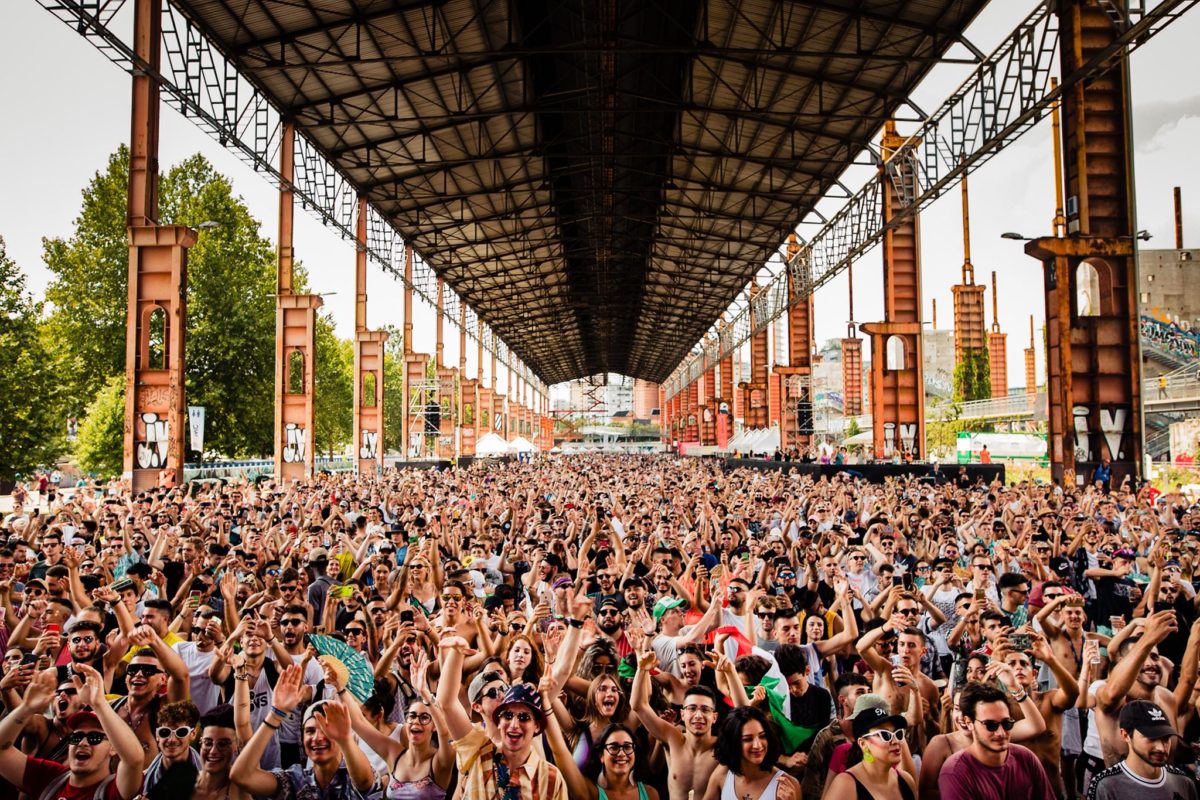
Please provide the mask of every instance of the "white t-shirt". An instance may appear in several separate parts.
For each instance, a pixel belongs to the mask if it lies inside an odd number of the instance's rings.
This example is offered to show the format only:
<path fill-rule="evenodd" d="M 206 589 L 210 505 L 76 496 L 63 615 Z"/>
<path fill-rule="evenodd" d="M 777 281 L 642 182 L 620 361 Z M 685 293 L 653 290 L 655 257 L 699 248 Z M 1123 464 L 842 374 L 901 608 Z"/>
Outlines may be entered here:
<path fill-rule="evenodd" d="M 174 644 L 173 648 L 186 664 L 190 678 L 190 692 L 191 700 L 196 706 L 201 716 L 221 702 L 221 688 L 213 683 L 209 676 L 209 670 L 215 656 L 215 649 L 207 652 L 200 651 L 197 642 L 185 641 Z"/>

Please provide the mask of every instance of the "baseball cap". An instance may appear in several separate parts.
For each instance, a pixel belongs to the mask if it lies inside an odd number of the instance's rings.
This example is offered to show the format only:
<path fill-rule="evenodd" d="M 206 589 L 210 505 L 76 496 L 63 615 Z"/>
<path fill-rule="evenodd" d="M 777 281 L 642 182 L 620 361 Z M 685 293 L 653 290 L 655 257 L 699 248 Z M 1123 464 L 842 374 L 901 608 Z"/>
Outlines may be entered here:
<path fill-rule="evenodd" d="M 309 552 L 306 560 L 310 563 L 316 563 L 322 561 L 328 561 L 329 557 L 329 553 L 327 549 L 322 547 L 318 547 Z"/>
<path fill-rule="evenodd" d="M 1136 559 L 1136 554 L 1132 549 L 1126 548 L 1117 549 L 1113 554 L 1113 558 L 1117 558 L 1132 561 Z"/>
<path fill-rule="evenodd" d="M 469 685 L 467 694 L 469 702 L 473 704 L 479 702 L 480 697 L 488 684 L 498 681 L 505 684 L 507 692 L 507 682 L 499 671 L 485 671 L 476 676 Z"/>
<path fill-rule="evenodd" d="M 1132 700 L 1127 702 L 1121 710 L 1119 718 L 1119 728 L 1128 731 L 1135 731 L 1150 739 L 1157 739 L 1179 735 L 1162 709 L 1154 703 L 1144 700 Z"/>
<path fill-rule="evenodd" d="M 82 710 L 74 713 L 66 720 L 66 728 L 70 731 L 75 731 L 92 728 L 97 729 L 103 729 L 98 717 L 95 713 L 89 710 Z"/>
<path fill-rule="evenodd" d="M 856 702 L 854 715 L 852 719 L 852 732 L 856 739 L 881 726 L 891 723 L 898 729 L 906 727 L 906 719 L 901 715 L 893 715 L 887 705 L 887 701 L 879 695 L 872 695 L 868 694 L 860 697 Z M 862 702 L 867 698 L 872 698 L 867 704 Z"/>
<path fill-rule="evenodd" d="M 653 616 L 655 620 L 660 620 L 663 615 L 668 611 L 682 606 L 685 602 L 681 599 L 672 597 L 664 597 L 656 602 L 653 608 Z"/>

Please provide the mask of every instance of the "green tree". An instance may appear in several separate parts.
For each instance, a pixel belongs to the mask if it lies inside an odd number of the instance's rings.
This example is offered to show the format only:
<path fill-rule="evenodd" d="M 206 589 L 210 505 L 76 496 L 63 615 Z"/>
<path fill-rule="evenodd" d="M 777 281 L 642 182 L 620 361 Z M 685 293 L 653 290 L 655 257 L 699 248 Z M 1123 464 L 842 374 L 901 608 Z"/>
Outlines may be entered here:
<path fill-rule="evenodd" d="M 273 244 L 258 235 L 259 225 L 227 181 L 201 156 L 195 156 L 165 172 L 160 181 L 160 222 L 193 226 L 212 221 L 218 225 L 201 231 L 196 245 L 189 251 L 186 365 L 188 404 L 206 406 L 206 446 L 230 456 L 269 455 L 272 450 L 275 310 L 271 295 L 275 290 L 275 258 Z M 44 239 L 44 259 L 53 276 L 46 295 L 53 309 L 45 323 L 46 341 L 52 344 L 56 371 L 63 388 L 59 411 L 60 417 L 86 407 L 110 377 L 124 373 L 128 277 L 128 248 L 125 222 L 129 160 L 127 148 L 121 147 L 83 191 L 83 203 L 70 239 Z"/>
<path fill-rule="evenodd" d="M 314 447 L 317 454 L 335 455 L 343 450 L 351 441 L 353 434 L 353 342 L 336 337 L 332 321 L 328 316 L 319 314 L 316 329 L 315 406 L 315 420 Z"/>
<path fill-rule="evenodd" d="M 4 390 L 0 392 L 0 478 L 9 479 L 52 462 L 63 445 L 62 433 L 66 419 L 57 414 L 56 397 L 60 385 L 39 331 L 40 306 L 27 295 L 25 277 L 15 262 L 8 257 L 4 240 L 0 237 L 0 364 L 4 365 Z"/>
<path fill-rule="evenodd" d="M 166 223 L 196 227 L 205 221 L 218 223 L 199 232 L 197 242 L 189 251 L 186 367 L 188 404 L 206 407 L 206 448 L 232 456 L 271 455 L 274 418 L 274 389 L 276 254 L 272 243 L 258 234 L 259 222 L 252 217 L 242 199 L 233 194 L 231 183 L 199 154 L 170 169 L 160 183 L 160 218 Z"/>
<path fill-rule="evenodd" d="M 394 326 L 383 328 L 390 333 L 385 348 L 383 399 L 384 413 L 384 436 L 383 451 L 404 452 L 403 437 L 403 422 L 406 411 L 403 387 L 404 367 L 403 350 L 403 330 Z"/>
<path fill-rule="evenodd" d="M 80 467 L 84 470 L 107 478 L 121 474 L 123 470 L 123 442 L 125 395 L 125 379 L 123 374 L 110 376 L 87 407 L 85 415 L 80 425 L 75 447 L 75 454 Z"/>
<path fill-rule="evenodd" d="M 846 433 L 847 438 L 854 437 L 862 432 L 856 416 L 849 417 L 850 418 Z"/>
<path fill-rule="evenodd" d="M 960 402 L 991 398 L 989 351 L 985 348 L 964 348 L 961 360 L 956 364 L 953 377 L 955 402 Z"/>
<path fill-rule="evenodd" d="M 125 356 L 128 272 L 128 243 L 126 223 L 129 152 L 124 146 L 111 156 L 104 171 L 96 173 L 82 193 L 82 207 L 74 222 L 74 233 L 69 239 L 43 238 L 43 259 L 53 276 L 45 295 L 53 310 L 46 321 L 46 341 L 52 347 L 56 373 L 61 386 L 62 414 L 80 412 L 112 376 L 124 371 Z"/>

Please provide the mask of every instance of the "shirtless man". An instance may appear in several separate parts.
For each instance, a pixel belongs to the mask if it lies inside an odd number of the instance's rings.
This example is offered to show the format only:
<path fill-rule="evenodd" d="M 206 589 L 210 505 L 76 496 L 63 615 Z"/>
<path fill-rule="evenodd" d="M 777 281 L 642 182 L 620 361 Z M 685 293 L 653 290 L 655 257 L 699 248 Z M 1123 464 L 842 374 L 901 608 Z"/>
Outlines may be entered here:
<path fill-rule="evenodd" d="M 1033 738 L 1021 743 L 1029 749 L 1041 760 L 1051 784 L 1060 797 L 1065 795 L 1060 759 L 1064 712 L 1074 707 L 1080 693 L 1077 678 L 1055 655 L 1046 638 L 1042 634 L 1030 633 L 1031 649 L 1029 654 L 1016 650 L 1001 652 L 1004 662 L 1011 668 L 1019 688 L 1035 701 L 1045 724 L 1045 731 Z M 1047 665 L 1054 675 L 1058 688 L 1043 693 L 1036 692 L 1037 676 L 1030 654 Z"/>
<path fill-rule="evenodd" d="M 1178 728 L 1178 713 L 1189 700 L 1197 678 L 1197 656 L 1200 651 L 1200 617 L 1192 624 L 1177 686 L 1173 692 L 1162 685 L 1163 668 L 1156 646 L 1176 628 L 1176 617 L 1173 608 L 1150 615 L 1139 638 L 1128 637 L 1118 648 L 1119 658 L 1106 681 L 1096 692 L 1098 730 L 1105 766 L 1110 767 L 1127 757 L 1128 745 L 1119 733 L 1119 714 L 1126 701 L 1134 699 L 1147 700 L 1157 705 L 1167 714 L 1170 724 Z"/>
<path fill-rule="evenodd" d="M 915 679 L 918 692 L 927 705 L 927 710 L 924 715 L 927 725 L 927 734 L 931 737 L 938 733 L 937 726 L 941 711 L 941 692 L 931 679 L 921 672 L 921 663 L 926 647 L 926 637 L 918 628 L 908 626 L 906 618 L 899 614 L 893 614 L 885 624 L 868 632 L 858 640 L 856 647 L 874 673 L 876 685 L 872 691 L 894 698 L 896 693 L 888 685 L 892 680 L 893 665 L 889 659 L 880 653 L 877 644 L 886 634 L 893 631 L 898 634 L 896 654 L 900 656 L 902 666 L 908 670 Z M 895 713 L 903 713 L 904 709 L 893 706 Z"/>
<path fill-rule="evenodd" d="M 1057 593 L 1037 614 L 1035 619 L 1044 633 L 1056 657 L 1068 670 L 1077 675 L 1081 666 L 1080 662 L 1084 640 L 1084 625 L 1086 618 L 1084 607 L 1084 598 L 1080 595 L 1066 592 L 1061 588 L 1057 588 Z"/>
<path fill-rule="evenodd" d="M 690 792 L 695 791 L 696 796 L 702 796 L 717 765 L 713 750 L 717 740 L 712 730 L 718 718 L 718 707 L 713 691 L 703 686 L 689 687 L 684 697 L 681 715 L 684 726 L 683 731 L 660 718 L 650 707 L 650 670 L 659 666 L 658 656 L 652 651 L 639 654 L 637 672 L 632 689 L 631 706 L 641 722 L 652 736 L 664 743 L 667 749 L 668 789 L 670 800 L 688 800 Z"/>

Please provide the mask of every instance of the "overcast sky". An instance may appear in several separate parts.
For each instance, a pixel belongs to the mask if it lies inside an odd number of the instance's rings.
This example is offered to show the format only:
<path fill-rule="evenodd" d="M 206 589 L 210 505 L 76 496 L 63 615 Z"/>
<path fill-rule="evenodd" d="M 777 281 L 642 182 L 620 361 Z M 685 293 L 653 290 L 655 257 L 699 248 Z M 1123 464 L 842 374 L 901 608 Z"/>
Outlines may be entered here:
<path fill-rule="evenodd" d="M 6 116 L 0 128 L 0 230 L 10 255 L 28 275 L 30 288 L 40 297 L 50 277 L 42 261 L 41 236 L 70 236 L 82 189 L 129 134 L 130 77 L 33 0 L 4 0 L 0 5 L 0 102 Z M 1191 12 L 1137 51 L 1132 58 L 1138 225 L 1154 235 L 1149 247 L 1173 247 L 1172 186 L 1183 187 L 1185 243 L 1194 245 L 1200 235 L 1200 162 L 1195 153 L 1200 137 L 1200 89 L 1183 70 L 1195 60 L 1185 55 L 1200 37 L 1200 12 Z M 998 270 L 1001 329 L 1008 332 L 1009 385 L 1021 384 L 1030 313 L 1041 327 L 1044 315 L 1039 264 L 1023 254 L 1020 243 L 998 238 L 1006 230 L 1032 235 L 1048 234 L 1053 214 L 1052 152 L 1048 119 L 971 176 L 972 257 L 978 282 L 989 282 L 991 270 Z M 277 214 L 275 189 L 179 114 L 164 105 L 160 137 L 160 161 L 165 167 L 201 151 L 227 176 L 261 224 L 263 235 L 275 240 Z M 295 246 L 317 292 L 337 292 L 324 301 L 343 337 L 353 336 L 354 248 L 297 208 Z M 922 215 L 922 262 L 926 320 L 932 299 L 937 298 L 939 328 L 952 327 L 951 285 L 959 280 L 962 262 L 960 195 L 955 188 Z M 974 44 L 989 53 L 1034 5 L 1030 0 L 994 0 L 966 34 Z M 882 318 L 882 267 L 878 248 L 855 264 L 855 319 L 861 322 Z M 844 336 L 848 314 L 845 273 L 817 293 L 817 340 Z M 401 324 L 401 285 L 371 266 L 369 325 Z M 968 73 L 964 67 L 938 67 L 913 97 L 926 112 L 937 108 Z M 417 350 L 433 353 L 433 311 L 421 306 L 415 316 Z M 446 326 L 446 356 L 451 366 L 458 363 L 458 330 Z M 860 168 L 844 177 L 851 190 L 861 186 L 868 172 Z M 828 217 L 841 203 L 831 200 L 821 207 Z M 475 348 L 469 346 L 468 373 L 475 371 Z M 1045 370 L 1039 353 L 1039 377 Z M 991 323 L 989 289 L 987 321 Z"/>

